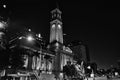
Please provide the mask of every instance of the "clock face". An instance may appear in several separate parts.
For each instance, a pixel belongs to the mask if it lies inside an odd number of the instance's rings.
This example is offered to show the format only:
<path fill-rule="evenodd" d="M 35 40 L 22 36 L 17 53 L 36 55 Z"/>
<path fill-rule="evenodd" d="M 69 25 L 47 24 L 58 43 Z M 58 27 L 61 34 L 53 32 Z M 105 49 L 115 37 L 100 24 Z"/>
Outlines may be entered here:
<path fill-rule="evenodd" d="M 59 23 L 58 28 L 61 29 L 61 25 Z"/>
<path fill-rule="evenodd" d="M 55 24 L 54 25 L 53 23 L 52 28 L 55 28 Z"/>

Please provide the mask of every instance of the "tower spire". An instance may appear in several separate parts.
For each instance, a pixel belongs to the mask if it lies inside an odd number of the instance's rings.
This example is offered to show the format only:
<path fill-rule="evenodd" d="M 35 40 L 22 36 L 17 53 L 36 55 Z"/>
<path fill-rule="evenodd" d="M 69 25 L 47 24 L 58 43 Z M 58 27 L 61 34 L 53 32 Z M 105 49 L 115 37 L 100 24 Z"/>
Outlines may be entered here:
<path fill-rule="evenodd" d="M 59 5 L 57 1 L 56 2 L 56 8 L 59 9 Z"/>

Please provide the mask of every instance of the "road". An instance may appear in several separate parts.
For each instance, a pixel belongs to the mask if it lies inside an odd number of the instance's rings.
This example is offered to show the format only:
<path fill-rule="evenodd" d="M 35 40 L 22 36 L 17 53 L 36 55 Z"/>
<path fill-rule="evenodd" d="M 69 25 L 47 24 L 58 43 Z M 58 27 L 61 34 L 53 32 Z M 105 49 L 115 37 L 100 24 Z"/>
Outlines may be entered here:
<path fill-rule="evenodd" d="M 120 80 L 120 78 L 115 78 L 107 79 L 107 77 L 97 77 L 93 78 L 89 78 L 84 80 Z"/>

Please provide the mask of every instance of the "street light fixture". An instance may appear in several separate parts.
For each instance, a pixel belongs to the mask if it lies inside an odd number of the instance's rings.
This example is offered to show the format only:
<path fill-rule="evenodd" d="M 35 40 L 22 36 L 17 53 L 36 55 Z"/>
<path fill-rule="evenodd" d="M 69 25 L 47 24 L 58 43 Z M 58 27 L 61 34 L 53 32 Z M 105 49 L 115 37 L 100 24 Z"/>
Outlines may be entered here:
<path fill-rule="evenodd" d="M 27 37 L 28 42 L 29 41 L 33 41 L 35 39 L 30 35 L 28 36 Z"/>
<path fill-rule="evenodd" d="M 91 69 L 91 66 L 86 67 L 89 69 Z"/>
<path fill-rule="evenodd" d="M 6 5 L 4 3 L 3 8 L 6 8 Z"/>

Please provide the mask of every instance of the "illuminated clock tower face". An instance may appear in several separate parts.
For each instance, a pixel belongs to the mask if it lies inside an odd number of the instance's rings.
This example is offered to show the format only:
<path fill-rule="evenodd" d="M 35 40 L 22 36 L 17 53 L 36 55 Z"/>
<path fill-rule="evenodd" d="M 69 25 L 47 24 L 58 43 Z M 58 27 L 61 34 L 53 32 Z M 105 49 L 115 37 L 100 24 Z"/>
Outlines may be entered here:
<path fill-rule="evenodd" d="M 51 24 L 50 31 L 50 43 L 54 41 L 59 41 L 57 42 L 63 43 L 63 37 L 62 28 L 61 15 L 61 11 L 59 9 L 55 9 L 51 12 L 52 14 L 52 18 L 53 18 L 51 22 L 49 23 Z M 55 17 L 55 15 L 56 15 L 56 16 Z M 59 15 L 59 16 L 58 17 L 58 15 Z"/>
<path fill-rule="evenodd" d="M 61 29 L 61 25 L 59 23 L 58 28 Z"/>

